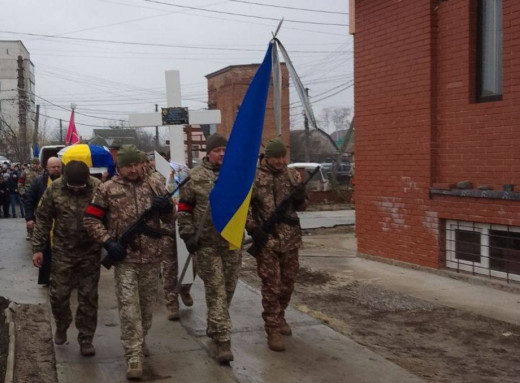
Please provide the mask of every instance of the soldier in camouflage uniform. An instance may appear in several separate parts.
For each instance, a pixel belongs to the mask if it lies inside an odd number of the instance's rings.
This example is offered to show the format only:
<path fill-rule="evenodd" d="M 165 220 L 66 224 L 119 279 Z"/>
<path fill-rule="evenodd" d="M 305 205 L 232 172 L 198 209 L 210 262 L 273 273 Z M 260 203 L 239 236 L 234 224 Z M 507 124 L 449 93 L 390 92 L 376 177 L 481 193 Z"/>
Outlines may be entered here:
<path fill-rule="evenodd" d="M 33 179 L 42 174 L 43 170 L 41 166 L 40 167 L 40 162 L 38 158 L 33 158 L 29 167 L 28 167 L 23 171 L 19 181 L 20 183 L 19 188 L 19 192 L 22 197 L 22 199 L 33 180 Z"/>
<path fill-rule="evenodd" d="M 206 144 L 207 156 L 203 158 L 203 163 L 190 171 L 190 179 L 180 191 L 180 198 L 178 207 L 179 215 L 179 230 L 181 238 L 185 241 L 188 251 L 196 256 L 197 272 L 204 283 L 207 308 L 207 335 L 216 342 L 217 350 L 217 360 L 221 363 L 227 363 L 233 360 L 233 355 L 230 348 L 231 342 L 231 329 L 232 325 L 229 313 L 229 308 L 236 286 L 241 263 L 241 256 L 239 251 L 229 250 L 229 244 L 215 228 L 210 218 L 209 195 L 215 183 L 221 166 L 227 143 L 226 139 L 217 134 L 208 137 Z M 197 232 L 200 227 L 201 232 L 197 241 Z"/>
<path fill-rule="evenodd" d="M 269 141 L 265 148 L 265 156 L 261 161 L 256 174 L 246 228 L 260 250 L 256 255 L 258 274 L 262 281 L 262 303 L 264 310 L 262 315 L 265 323 L 265 330 L 267 334 L 269 349 L 276 351 L 284 351 L 285 347 L 282 335 L 292 335 L 291 329 L 285 320 L 285 311 L 290 301 L 299 267 L 298 252 L 301 242 L 301 229 L 296 211 L 304 210 L 308 204 L 308 199 L 304 189 L 301 185 L 301 177 L 297 170 L 287 168 L 285 161 L 286 150 L 282 141 L 278 137 Z M 278 205 L 294 191 L 292 202 L 284 213 L 281 222 L 277 223 L 272 233 L 266 233 L 262 228 L 263 223 L 272 215 Z"/>
<path fill-rule="evenodd" d="M 100 273 L 100 264 L 101 246 L 91 240 L 84 227 L 82 217 L 100 181 L 89 175 L 89 167 L 81 161 L 70 161 L 65 167 L 63 176 L 55 180 L 45 191 L 36 215 L 36 223 L 32 242 L 33 248 L 33 264 L 37 267 L 41 267 L 43 262 L 43 251 L 47 245 L 52 228 L 52 250 L 53 258 L 50 279 L 50 298 L 52 311 L 56 324 L 55 343 L 59 345 L 64 344 L 67 339 L 66 332 L 72 320 L 70 305 L 70 297 L 72 289 L 77 287 L 78 303 L 75 319 L 81 355 L 90 356 L 96 354 L 92 342 L 97 323 L 98 295 L 97 289 Z"/>
<path fill-rule="evenodd" d="M 161 262 L 161 272 L 162 282 L 166 306 L 168 313 L 167 318 L 171 321 L 176 321 L 180 319 L 178 294 L 175 290 L 178 280 L 178 260 L 176 235 L 172 236 L 164 236 L 161 248 L 163 254 L 163 258 Z M 175 190 L 174 181 L 174 171 L 172 171 L 167 182 L 163 175 L 158 172 L 155 167 L 155 162 L 154 153 L 148 153 L 145 162 L 145 173 L 150 177 L 156 178 L 160 182 L 166 185 L 168 192 L 171 193 Z M 182 302 L 187 306 L 193 306 L 193 300 L 190 294 L 191 283 L 182 285 L 180 294 Z M 175 206 L 176 201 L 172 198 Z"/>
<path fill-rule="evenodd" d="M 126 248 L 118 241 L 125 230 L 140 218 L 143 212 L 151 206 L 157 213 L 146 225 L 155 232 L 162 232 L 161 223 L 169 228 L 169 235 L 173 235 L 174 212 L 171 199 L 165 196 L 167 192 L 164 184 L 153 177 L 149 177 L 145 174 L 142 153 L 133 145 L 123 145 L 118 153 L 116 162 L 118 174 L 98 188 L 86 212 L 84 220 L 85 227 L 96 242 L 103 244 L 115 266 L 115 284 L 118 303 L 121 329 L 121 339 L 127 364 L 127 379 L 141 379 L 143 371 L 143 356 L 148 356 L 149 352 L 145 342 L 146 335 L 151 327 L 153 306 L 157 293 L 160 263 L 162 258 L 161 248 L 163 241 L 159 238 L 153 238 L 144 234 L 137 234 L 132 244 Z"/>
<path fill-rule="evenodd" d="M 19 192 L 22 202 L 25 206 L 25 197 L 28 189 L 34 179 L 38 176 L 42 174 L 43 170 L 40 165 L 39 159 L 33 158 L 31 162 L 31 165 L 24 170 L 21 177 L 20 176 Z M 27 227 L 27 233 L 26 240 L 31 240 L 33 232 L 32 228 Z"/>

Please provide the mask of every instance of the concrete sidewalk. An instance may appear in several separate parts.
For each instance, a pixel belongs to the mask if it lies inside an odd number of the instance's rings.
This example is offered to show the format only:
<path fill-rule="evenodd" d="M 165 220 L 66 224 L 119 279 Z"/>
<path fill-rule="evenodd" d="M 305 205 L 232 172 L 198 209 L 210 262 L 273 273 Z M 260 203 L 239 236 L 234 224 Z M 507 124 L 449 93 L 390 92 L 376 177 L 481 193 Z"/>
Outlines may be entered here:
<path fill-rule="evenodd" d="M 192 289 L 195 305 L 191 308 L 181 308 L 181 322 L 169 322 L 166 317 L 166 311 L 160 303 L 156 307 L 152 329 L 146 340 L 152 355 L 145 359 L 144 381 L 177 382 L 267 382 L 271 383 L 294 382 L 334 382 L 347 381 L 355 383 L 396 382 L 422 382 L 422 380 L 308 316 L 296 310 L 290 309 L 287 314 L 288 321 L 293 325 L 293 336 L 286 339 L 287 351 L 280 353 L 271 352 L 267 347 L 261 316 L 261 297 L 257 291 L 240 282 L 233 300 L 231 314 L 233 322 L 232 348 L 235 358 L 230 367 L 219 365 L 213 358 L 216 351 L 213 344 L 205 335 L 206 311 L 202 284 L 198 278 Z M 113 292 L 113 284 L 111 272 L 104 271 L 100 283 L 100 303 L 98 327 L 94 341 L 97 352 L 93 358 L 81 358 L 76 340 L 77 331 L 72 327 L 68 332 L 68 342 L 62 346 L 55 346 L 58 375 L 60 383 L 79 382 L 124 382 L 126 367 L 120 342 L 117 307 Z"/>

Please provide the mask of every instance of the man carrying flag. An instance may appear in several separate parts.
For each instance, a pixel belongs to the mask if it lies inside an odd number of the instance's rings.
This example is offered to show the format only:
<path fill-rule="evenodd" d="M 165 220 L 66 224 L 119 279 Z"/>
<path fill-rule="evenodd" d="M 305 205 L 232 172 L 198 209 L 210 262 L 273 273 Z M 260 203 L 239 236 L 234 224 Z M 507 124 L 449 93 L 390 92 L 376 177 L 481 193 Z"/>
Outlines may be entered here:
<path fill-rule="evenodd" d="M 196 256 L 197 272 L 204 282 L 207 311 L 207 325 L 206 334 L 215 341 L 217 349 L 217 361 L 221 363 L 227 363 L 233 360 L 233 355 L 231 351 L 231 321 L 229 313 L 229 308 L 236 286 L 241 263 L 241 255 L 239 251 L 230 249 L 227 241 L 222 237 L 213 224 L 209 214 L 210 209 L 209 196 L 216 182 L 226 150 L 227 140 L 222 136 L 216 133 L 207 138 L 206 145 L 207 154 L 204 158 L 202 164 L 192 169 L 189 174 L 191 178 L 180 190 L 180 198 L 178 206 L 178 219 L 180 236 L 185 241 L 188 251 Z"/>

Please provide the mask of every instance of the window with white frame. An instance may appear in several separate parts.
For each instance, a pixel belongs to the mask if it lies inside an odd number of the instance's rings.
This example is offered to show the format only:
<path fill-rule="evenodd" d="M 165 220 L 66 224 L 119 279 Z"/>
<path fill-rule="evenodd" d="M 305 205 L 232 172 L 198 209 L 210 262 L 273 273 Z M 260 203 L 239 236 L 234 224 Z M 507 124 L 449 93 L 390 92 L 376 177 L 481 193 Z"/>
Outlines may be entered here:
<path fill-rule="evenodd" d="M 446 224 L 446 267 L 455 269 L 510 280 L 520 281 L 520 227 L 462 221 L 448 220 Z"/>

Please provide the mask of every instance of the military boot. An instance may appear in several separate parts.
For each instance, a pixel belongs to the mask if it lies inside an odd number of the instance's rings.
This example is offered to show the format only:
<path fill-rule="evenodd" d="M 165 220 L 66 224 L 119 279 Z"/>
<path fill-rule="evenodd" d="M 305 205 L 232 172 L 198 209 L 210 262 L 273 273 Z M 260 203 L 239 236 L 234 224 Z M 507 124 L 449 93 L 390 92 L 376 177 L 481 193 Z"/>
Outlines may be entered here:
<path fill-rule="evenodd" d="M 140 380 L 143 374 L 143 369 L 142 362 L 139 360 L 130 360 L 127 365 L 127 369 L 126 376 L 128 380 Z"/>
<path fill-rule="evenodd" d="M 88 341 L 85 341 L 80 344 L 80 352 L 82 356 L 94 356 L 95 354 L 95 349 L 92 343 Z"/>
<path fill-rule="evenodd" d="M 288 324 L 285 319 L 282 320 L 282 324 L 280 327 L 280 334 L 286 336 L 291 336 L 292 334 L 292 332 L 291 328 Z"/>
<path fill-rule="evenodd" d="M 55 332 L 54 339 L 54 343 L 58 345 L 64 345 L 67 340 L 67 328 L 63 328 L 57 327 Z"/>
<path fill-rule="evenodd" d="M 189 291 L 190 290 L 181 290 L 180 295 L 182 301 L 185 306 L 189 307 L 193 306 L 193 299 Z"/>
<path fill-rule="evenodd" d="M 179 310 L 179 308 L 177 307 L 173 307 L 168 309 L 168 314 L 167 319 L 171 321 L 178 321 L 180 317 Z"/>
<path fill-rule="evenodd" d="M 234 360 L 234 358 L 230 348 L 230 341 L 216 341 L 217 350 L 217 354 L 216 358 L 218 362 L 222 364 L 227 363 Z"/>
<path fill-rule="evenodd" d="M 278 332 L 269 332 L 267 336 L 268 348 L 274 351 L 285 351 L 285 346 L 284 341 L 280 333 Z"/>

